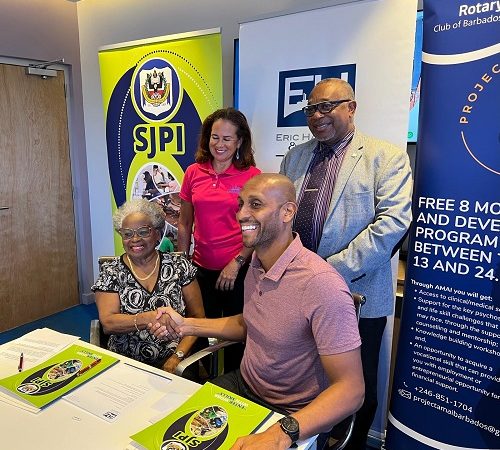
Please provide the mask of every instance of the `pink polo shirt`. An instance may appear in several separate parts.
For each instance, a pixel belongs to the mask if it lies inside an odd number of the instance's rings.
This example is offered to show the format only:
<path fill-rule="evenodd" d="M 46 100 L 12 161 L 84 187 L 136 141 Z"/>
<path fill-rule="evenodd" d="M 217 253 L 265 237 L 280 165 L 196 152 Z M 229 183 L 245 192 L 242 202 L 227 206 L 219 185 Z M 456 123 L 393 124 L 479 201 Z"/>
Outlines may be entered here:
<path fill-rule="evenodd" d="M 193 261 L 200 266 L 212 270 L 221 270 L 239 253 L 242 247 L 242 238 L 240 226 L 236 220 L 236 214 L 238 207 L 238 195 L 245 182 L 262 171 L 252 166 L 244 170 L 240 170 L 231 165 L 224 173 L 216 174 L 213 168 L 211 162 L 191 164 L 186 170 L 180 193 L 182 200 L 192 203 L 194 210 L 194 248 Z"/>
<path fill-rule="evenodd" d="M 265 272 L 255 252 L 245 279 L 245 294 L 243 316 L 247 329 L 245 350 L 241 366 L 241 375 L 253 391 L 267 402 L 291 412 L 303 408 L 331 384 L 321 362 L 321 355 L 333 355 L 354 350 L 361 345 L 354 304 L 346 283 L 336 270 L 316 254 L 303 247 L 298 235 L 269 270 Z"/>

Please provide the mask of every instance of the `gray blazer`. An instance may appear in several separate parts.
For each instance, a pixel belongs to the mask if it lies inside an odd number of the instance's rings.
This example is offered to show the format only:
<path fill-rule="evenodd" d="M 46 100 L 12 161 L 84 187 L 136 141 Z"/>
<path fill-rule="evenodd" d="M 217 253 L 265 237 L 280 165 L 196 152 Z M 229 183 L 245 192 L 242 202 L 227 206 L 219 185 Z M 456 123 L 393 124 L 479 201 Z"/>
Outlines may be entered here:
<path fill-rule="evenodd" d="M 391 252 L 404 235 L 411 222 L 411 209 L 412 175 L 407 153 L 387 142 L 366 136 L 356 131 L 353 139 L 346 151 L 334 188 L 329 211 L 324 227 L 317 253 L 324 258 L 343 276 L 352 292 L 358 292 L 367 296 L 367 301 L 360 316 L 373 318 L 386 316 L 392 314 L 394 304 L 393 283 L 391 267 Z M 291 149 L 285 156 L 281 165 L 280 172 L 291 179 L 299 193 L 318 140 L 314 139 Z"/>

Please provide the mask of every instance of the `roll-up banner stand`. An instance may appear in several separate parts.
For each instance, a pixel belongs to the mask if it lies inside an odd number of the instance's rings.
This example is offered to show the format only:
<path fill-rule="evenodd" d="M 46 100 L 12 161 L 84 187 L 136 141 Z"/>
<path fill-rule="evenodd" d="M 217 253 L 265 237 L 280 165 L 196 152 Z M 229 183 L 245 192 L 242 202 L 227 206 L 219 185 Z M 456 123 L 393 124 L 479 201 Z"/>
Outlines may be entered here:
<path fill-rule="evenodd" d="M 421 88 L 421 107 L 414 195 L 414 222 L 412 226 L 401 325 L 386 442 L 386 450 L 444 449 L 449 450 L 500 449 L 500 115 L 500 2 L 425 0 L 424 8 L 423 62 Z"/>
<path fill-rule="evenodd" d="M 179 192 L 185 170 L 193 161 L 202 122 L 207 116 L 222 106 L 222 58 L 220 29 L 212 29 L 123 43 L 100 48 L 99 56 L 106 127 L 106 136 L 113 211 L 127 200 L 133 198 L 145 198 L 159 203 L 165 211 L 167 222 L 165 232 L 172 240 L 176 240 L 180 203 Z M 121 239 L 115 233 L 115 249 L 118 254 L 122 251 Z"/>

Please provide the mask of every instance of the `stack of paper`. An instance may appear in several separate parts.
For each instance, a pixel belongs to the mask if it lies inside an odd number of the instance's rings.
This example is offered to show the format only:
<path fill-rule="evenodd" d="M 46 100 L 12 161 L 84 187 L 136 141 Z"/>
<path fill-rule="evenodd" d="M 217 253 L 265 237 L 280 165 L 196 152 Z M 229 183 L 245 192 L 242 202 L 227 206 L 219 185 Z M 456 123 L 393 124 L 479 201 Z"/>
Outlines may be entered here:
<path fill-rule="evenodd" d="M 65 400 L 109 422 L 114 422 L 124 413 L 145 402 L 148 397 L 153 396 L 165 389 L 165 384 L 172 380 L 166 375 L 161 375 L 123 363 L 119 363 L 104 373 L 64 397 Z"/>
<path fill-rule="evenodd" d="M 138 444 L 147 450 L 172 450 L 185 449 L 186 445 L 200 450 L 217 449 L 222 450 L 231 448 L 238 437 L 250 434 L 255 430 L 272 414 L 270 410 L 224 389 L 210 383 L 206 383 L 182 405 L 161 420 L 131 437 Z"/>
<path fill-rule="evenodd" d="M 79 337 L 60 333 L 47 328 L 42 328 L 30 332 L 19 338 L 0 346 L 0 379 L 12 375 L 18 372 L 18 368 L 20 360 L 20 355 L 23 354 L 23 370 L 29 369 L 59 352 L 71 344 L 79 340 Z"/>
<path fill-rule="evenodd" d="M 73 344 L 41 363 L 31 368 L 7 377 L 0 380 L 0 399 L 14 405 L 32 412 L 37 412 L 42 408 L 46 406 L 71 390 L 79 386 L 116 363 L 118 359 L 104 353 Z"/>

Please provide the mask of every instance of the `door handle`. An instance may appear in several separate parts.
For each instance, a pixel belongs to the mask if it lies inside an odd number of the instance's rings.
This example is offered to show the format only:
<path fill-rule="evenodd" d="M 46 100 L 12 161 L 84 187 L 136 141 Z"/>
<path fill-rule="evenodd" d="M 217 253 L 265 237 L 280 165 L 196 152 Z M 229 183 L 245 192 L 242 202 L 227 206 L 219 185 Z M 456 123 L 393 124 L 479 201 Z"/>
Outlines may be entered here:
<path fill-rule="evenodd" d="M 0 206 L 0 210 L 7 210 L 11 208 L 7 206 Z"/>

